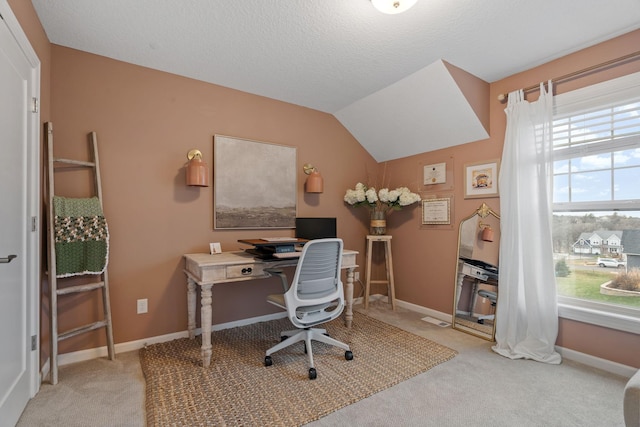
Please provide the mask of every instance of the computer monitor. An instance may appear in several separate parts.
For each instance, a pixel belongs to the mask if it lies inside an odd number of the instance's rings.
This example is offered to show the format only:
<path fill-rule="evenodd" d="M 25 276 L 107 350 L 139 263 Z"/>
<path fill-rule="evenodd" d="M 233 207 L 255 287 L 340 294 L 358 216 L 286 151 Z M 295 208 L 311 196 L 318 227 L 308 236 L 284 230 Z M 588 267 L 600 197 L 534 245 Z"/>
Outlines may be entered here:
<path fill-rule="evenodd" d="M 328 217 L 324 218 L 300 217 L 296 217 L 296 237 L 298 238 L 310 240 L 324 238 L 333 238 L 337 237 L 337 231 L 336 218 L 332 218 Z"/>

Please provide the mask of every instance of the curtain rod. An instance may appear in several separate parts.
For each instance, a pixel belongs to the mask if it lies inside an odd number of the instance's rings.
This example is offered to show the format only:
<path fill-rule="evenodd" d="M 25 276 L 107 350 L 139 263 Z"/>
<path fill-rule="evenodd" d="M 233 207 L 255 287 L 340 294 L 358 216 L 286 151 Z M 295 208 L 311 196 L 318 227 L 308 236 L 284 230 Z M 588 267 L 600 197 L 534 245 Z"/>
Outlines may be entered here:
<path fill-rule="evenodd" d="M 577 77 L 612 66 L 626 61 L 635 59 L 640 56 L 640 51 L 636 51 L 636 52 L 611 60 L 589 67 L 555 78 L 551 80 L 553 83 L 557 83 Z M 524 88 L 523 91 L 525 94 L 539 89 L 539 84 Z M 500 93 L 497 98 L 501 102 L 507 101 L 508 94 Z"/>

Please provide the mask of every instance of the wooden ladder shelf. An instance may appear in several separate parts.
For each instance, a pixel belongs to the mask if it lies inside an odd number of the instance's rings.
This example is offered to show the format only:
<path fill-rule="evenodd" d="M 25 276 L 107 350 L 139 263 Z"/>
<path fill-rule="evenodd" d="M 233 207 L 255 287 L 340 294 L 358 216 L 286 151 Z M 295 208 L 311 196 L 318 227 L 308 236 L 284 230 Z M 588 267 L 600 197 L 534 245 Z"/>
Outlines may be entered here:
<path fill-rule="evenodd" d="M 115 360 L 115 355 L 109 295 L 108 275 L 106 267 L 101 274 L 84 274 L 90 283 L 63 287 L 59 287 L 61 278 L 57 274 L 54 200 L 55 190 L 55 173 L 65 170 L 69 171 L 90 169 L 93 177 L 93 187 L 102 209 L 103 203 L 97 144 L 97 137 L 95 131 L 89 134 L 90 150 L 92 161 L 81 161 L 53 157 L 53 125 L 48 121 L 45 125 L 45 138 L 48 155 L 47 159 L 48 169 L 47 201 L 48 205 L 48 277 L 50 289 L 51 318 L 50 323 L 51 330 L 50 347 L 50 380 L 53 385 L 58 383 L 58 342 L 80 334 L 102 328 L 106 331 L 107 348 L 109 360 Z M 84 325 L 62 332 L 58 331 L 58 297 L 93 291 L 101 291 L 103 318 L 88 324 Z"/>

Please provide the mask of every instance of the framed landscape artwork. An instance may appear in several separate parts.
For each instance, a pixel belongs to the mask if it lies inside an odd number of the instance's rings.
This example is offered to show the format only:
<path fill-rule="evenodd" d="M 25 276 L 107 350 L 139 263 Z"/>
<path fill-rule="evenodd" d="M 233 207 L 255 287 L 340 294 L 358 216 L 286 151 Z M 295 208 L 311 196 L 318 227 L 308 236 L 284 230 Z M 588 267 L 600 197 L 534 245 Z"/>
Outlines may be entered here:
<path fill-rule="evenodd" d="M 220 135 L 215 135 L 214 140 L 214 229 L 258 229 L 295 228 L 297 188 L 296 167 L 296 148 L 287 146 Z"/>
<path fill-rule="evenodd" d="M 485 198 L 498 197 L 498 176 L 499 160 L 492 160 L 483 162 L 464 165 L 464 199 L 475 198 Z"/>

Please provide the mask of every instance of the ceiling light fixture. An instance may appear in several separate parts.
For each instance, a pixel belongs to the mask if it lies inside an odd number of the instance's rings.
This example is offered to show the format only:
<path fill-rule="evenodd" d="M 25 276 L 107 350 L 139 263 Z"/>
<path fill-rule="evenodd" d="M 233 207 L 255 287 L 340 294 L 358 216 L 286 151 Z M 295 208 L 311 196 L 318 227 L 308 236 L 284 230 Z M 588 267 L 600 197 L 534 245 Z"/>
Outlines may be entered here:
<path fill-rule="evenodd" d="M 373 6 L 381 12 L 388 14 L 396 14 L 401 13 L 411 8 L 418 0 L 371 0 Z"/>

